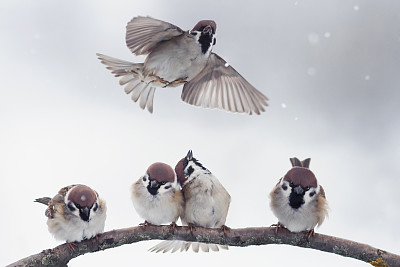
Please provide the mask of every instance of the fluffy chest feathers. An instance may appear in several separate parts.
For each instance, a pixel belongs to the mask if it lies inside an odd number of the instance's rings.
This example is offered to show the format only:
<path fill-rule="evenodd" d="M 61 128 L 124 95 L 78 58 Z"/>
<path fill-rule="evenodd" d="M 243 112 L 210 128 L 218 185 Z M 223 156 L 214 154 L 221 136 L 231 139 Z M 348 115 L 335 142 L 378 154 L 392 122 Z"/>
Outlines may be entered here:
<path fill-rule="evenodd" d="M 160 44 L 154 51 L 149 54 L 145 61 L 143 73 L 145 77 L 149 75 L 154 75 L 170 82 L 180 79 L 184 79 L 189 81 L 195 77 L 205 66 L 210 54 L 211 48 L 204 53 L 202 51 L 202 46 L 196 37 L 187 33 L 183 35 Z"/>
<path fill-rule="evenodd" d="M 230 196 L 229 194 L 218 180 L 211 174 L 202 174 L 204 173 L 198 175 L 183 187 L 183 192 L 186 203 L 184 213 L 182 217 L 182 222 L 185 224 L 192 223 L 196 226 L 215 228 L 220 227 L 225 224 L 227 214 L 230 202 Z"/>

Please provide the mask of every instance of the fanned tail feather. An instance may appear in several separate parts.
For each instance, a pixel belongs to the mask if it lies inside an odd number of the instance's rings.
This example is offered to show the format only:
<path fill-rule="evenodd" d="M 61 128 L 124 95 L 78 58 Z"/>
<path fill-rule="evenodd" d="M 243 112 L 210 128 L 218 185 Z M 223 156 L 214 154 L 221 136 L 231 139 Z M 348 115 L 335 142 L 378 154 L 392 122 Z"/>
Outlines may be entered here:
<path fill-rule="evenodd" d="M 201 243 L 197 242 L 189 242 L 177 240 L 172 240 L 174 241 L 163 241 L 149 249 L 150 252 L 154 252 L 158 253 L 160 252 L 165 253 L 171 251 L 171 253 L 173 253 L 179 250 L 180 250 L 180 252 L 184 251 L 188 251 L 191 246 L 192 250 L 196 253 L 197 253 L 201 250 L 200 249 L 204 252 L 214 251 L 217 252 L 221 249 L 228 250 L 228 246 L 224 245 L 210 244 Z"/>
<path fill-rule="evenodd" d="M 143 109 L 147 108 L 150 113 L 153 113 L 153 102 L 154 98 L 155 88 L 148 85 L 148 83 L 142 81 L 142 73 L 143 63 L 134 63 L 118 59 L 98 53 L 96 54 L 101 62 L 108 67 L 105 67 L 110 70 L 117 77 L 121 77 L 119 81 L 120 85 L 125 85 L 124 90 L 126 94 L 132 94 L 131 99 L 135 102 L 139 101 L 139 106 Z"/>

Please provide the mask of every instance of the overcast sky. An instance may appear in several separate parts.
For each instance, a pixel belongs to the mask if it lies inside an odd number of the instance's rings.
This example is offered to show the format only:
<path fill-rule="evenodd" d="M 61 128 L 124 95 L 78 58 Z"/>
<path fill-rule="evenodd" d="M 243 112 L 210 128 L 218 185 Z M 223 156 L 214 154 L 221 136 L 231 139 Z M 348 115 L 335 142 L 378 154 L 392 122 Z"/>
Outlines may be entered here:
<path fill-rule="evenodd" d="M 29 1 L 3 0 L 0 4 L 0 162 L 0 206 L 1 266 L 60 244 L 48 233 L 44 214 L 45 206 L 32 202 L 37 197 L 54 196 L 61 187 L 76 183 L 88 184 L 108 202 L 106 230 L 135 226 L 144 221 L 136 214 L 130 199 L 129 187 L 157 160 L 174 166 L 191 148 L 197 159 L 216 175 L 233 197 L 226 223 L 229 227 L 268 226 L 277 222 L 269 207 L 268 195 L 276 183 L 290 168 L 289 157 L 311 158 L 311 168 L 324 188 L 331 208 L 329 219 L 316 231 L 368 244 L 400 255 L 399 210 L 400 137 L 399 109 L 400 95 L 400 1 L 349 0 L 267 1 L 151 1 Z M 153 115 L 144 111 L 125 94 L 118 81 L 95 57 L 97 52 L 138 63 L 144 58 L 133 56 L 125 45 L 125 25 L 137 15 L 148 15 L 177 25 L 183 29 L 191 29 L 200 19 L 214 19 L 217 23 L 217 44 L 213 49 L 270 99 L 266 112 L 259 116 L 241 115 L 189 106 L 180 100 L 181 87 L 156 90 Z M 364 263 L 331 254 L 294 247 L 273 245 L 231 249 L 215 253 L 150 254 L 146 250 L 158 242 L 148 241 L 79 257 L 70 262 L 70 266 L 99 265 L 142 265 L 177 264 L 195 266 L 247 265 L 249 261 L 277 266 L 369 266 Z"/>

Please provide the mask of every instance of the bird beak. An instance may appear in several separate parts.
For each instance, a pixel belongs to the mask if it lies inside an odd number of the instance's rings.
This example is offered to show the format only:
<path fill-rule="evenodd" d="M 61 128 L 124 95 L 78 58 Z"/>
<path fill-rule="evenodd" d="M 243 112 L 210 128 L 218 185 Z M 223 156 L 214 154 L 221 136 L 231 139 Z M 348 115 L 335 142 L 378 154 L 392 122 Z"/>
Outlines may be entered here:
<path fill-rule="evenodd" d="M 189 151 L 186 156 L 186 160 L 188 161 L 192 160 L 193 156 L 192 150 L 189 150 Z"/>
<path fill-rule="evenodd" d="M 298 186 L 292 189 L 296 192 L 295 193 L 299 195 L 303 193 L 304 191 L 301 186 Z"/>
<path fill-rule="evenodd" d="M 212 29 L 211 26 L 207 25 L 203 30 L 203 33 L 212 33 Z"/>
<path fill-rule="evenodd" d="M 152 180 L 150 182 L 150 187 L 153 188 L 157 187 L 158 183 L 156 182 L 158 181 Z"/>
<path fill-rule="evenodd" d="M 80 209 L 80 215 L 81 219 L 88 222 L 89 221 L 90 211 L 88 207 L 84 207 L 83 209 Z"/>

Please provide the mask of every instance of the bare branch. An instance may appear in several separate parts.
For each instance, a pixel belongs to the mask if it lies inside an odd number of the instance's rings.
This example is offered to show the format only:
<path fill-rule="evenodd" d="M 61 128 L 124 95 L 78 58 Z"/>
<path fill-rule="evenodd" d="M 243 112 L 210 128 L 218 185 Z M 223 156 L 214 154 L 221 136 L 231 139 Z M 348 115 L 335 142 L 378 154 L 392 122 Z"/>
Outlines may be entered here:
<path fill-rule="evenodd" d="M 276 235 L 275 228 L 267 227 L 231 229 L 224 233 L 221 229 L 195 228 L 191 234 L 189 227 L 177 227 L 174 229 L 170 226 L 157 226 L 149 225 L 122 229 L 106 232 L 95 238 L 78 243 L 73 252 L 67 244 L 60 245 L 52 249 L 45 250 L 40 253 L 25 258 L 8 266 L 66 266 L 69 261 L 74 258 L 84 254 L 98 251 L 146 240 L 170 240 L 175 239 L 180 240 L 219 244 L 242 247 L 255 245 L 282 244 L 314 249 L 349 257 L 370 263 L 379 259 L 383 259 L 383 266 L 400 266 L 400 256 L 360 243 L 331 236 L 320 234 L 316 234 L 307 241 L 307 233 L 292 233 L 281 227 Z"/>

